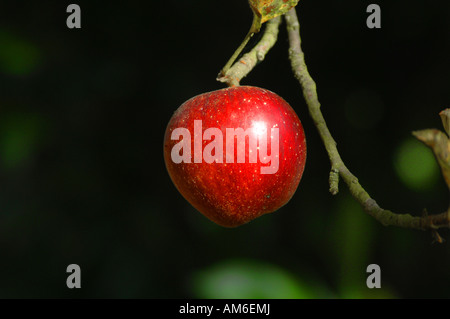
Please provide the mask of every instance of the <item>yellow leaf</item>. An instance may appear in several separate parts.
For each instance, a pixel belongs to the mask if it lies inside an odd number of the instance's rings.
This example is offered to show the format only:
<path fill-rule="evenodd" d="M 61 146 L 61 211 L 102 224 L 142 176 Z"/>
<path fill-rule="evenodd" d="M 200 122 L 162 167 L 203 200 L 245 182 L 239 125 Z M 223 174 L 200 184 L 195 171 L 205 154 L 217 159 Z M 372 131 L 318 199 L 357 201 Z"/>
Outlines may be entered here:
<path fill-rule="evenodd" d="M 440 116 L 444 127 L 447 134 L 450 136 L 450 108 L 447 108 L 439 113 Z"/>
<path fill-rule="evenodd" d="M 260 18 L 260 22 L 261 24 L 267 21 L 276 17 L 284 14 L 292 8 L 296 6 L 299 0 L 249 0 L 249 4 L 253 12 L 256 16 Z"/>
<path fill-rule="evenodd" d="M 439 164 L 444 178 L 446 182 L 449 189 L 450 189 L 450 141 L 445 133 L 436 129 L 427 129 L 413 132 L 414 136 L 421 141 L 430 148 L 431 148 Z"/>

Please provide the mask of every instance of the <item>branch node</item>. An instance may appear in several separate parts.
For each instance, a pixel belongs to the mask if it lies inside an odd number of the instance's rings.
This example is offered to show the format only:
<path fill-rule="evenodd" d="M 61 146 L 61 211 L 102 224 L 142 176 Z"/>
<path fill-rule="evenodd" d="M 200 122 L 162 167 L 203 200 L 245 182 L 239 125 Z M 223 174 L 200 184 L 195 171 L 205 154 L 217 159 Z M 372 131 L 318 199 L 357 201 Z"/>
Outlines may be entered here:
<path fill-rule="evenodd" d="M 329 175 L 329 184 L 330 186 L 329 190 L 332 195 L 337 195 L 339 191 L 339 170 L 336 168 L 332 168 Z"/>
<path fill-rule="evenodd" d="M 260 60 L 260 62 L 264 60 L 265 56 L 265 53 L 263 51 L 259 50 L 258 49 L 256 56 L 258 60 L 259 62 Z"/>

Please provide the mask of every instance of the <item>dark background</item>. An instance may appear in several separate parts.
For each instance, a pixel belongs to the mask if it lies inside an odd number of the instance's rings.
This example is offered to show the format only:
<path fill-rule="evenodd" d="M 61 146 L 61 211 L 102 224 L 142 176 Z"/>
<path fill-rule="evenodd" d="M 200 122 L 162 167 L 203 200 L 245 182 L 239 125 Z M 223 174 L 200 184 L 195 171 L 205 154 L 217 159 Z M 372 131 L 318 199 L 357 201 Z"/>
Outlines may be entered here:
<path fill-rule="evenodd" d="M 194 95 L 225 87 L 214 79 L 245 35 L 251 23 L 251 12 L 245 1 L 75 1 L 81 6 L 82 29 L 66 28 L 68 1 L 0 1 L 0 298 L 420 298 L 450 298 L 450 243 L 433 244 L 430 233 L 383 226 L 365 214 L 349 195 L 343 183 L 336 198 L 328 194 L 329 159 L 308 114 L 298 83 L 291 74 L 285 23 L 281 26 L 278 44 L 241 84 L 261 86 L 279 94 L 291 104 L 304 124 L 308 147 L 308 163 L 297 193 L 285 207 L 239 228 L 227 230 L 210 222 L 188 204 L 175 189 L 165 169 L 162 149 L 165 126 L 178 106 Z M 411 130 L 442 127 L 438 112 L 450 105 L 450 1 L 377 1 L 382 10 L 382 29 L 366 28 L 368 1 L 323 1 L 301 0 L 297 9 L 308 67 L 317 84 L 322 110 L 346 164 L 381 206 L 400 213 L 419 215 L 425 207 L 431 214 L 446 211 L 449 193 L 429 150 L 411 137 Z M 82 288 L 71 290 L 66 287 L 66 267 L 74 262 L 82 268 Z M 382 268 L 382 289 L 366 288 L 366 267 L 374 262 Z M 443 229 L 440 235 L 450 240 L 449 232 Z"/>

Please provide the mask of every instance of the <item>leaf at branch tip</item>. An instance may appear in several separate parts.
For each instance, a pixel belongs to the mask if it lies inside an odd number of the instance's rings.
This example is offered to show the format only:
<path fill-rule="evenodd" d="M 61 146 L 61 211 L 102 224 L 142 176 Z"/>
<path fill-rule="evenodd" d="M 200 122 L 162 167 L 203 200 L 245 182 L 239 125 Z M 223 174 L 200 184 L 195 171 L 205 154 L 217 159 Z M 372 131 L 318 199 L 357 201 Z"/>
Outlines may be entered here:
<path fill-rule="evenodd" d="M 413 132 L 413 135 L 419 140 L 432 149 L 440 167 L 445 180 L 447 185 L 450 191 L 450 141 L 447 135 L 441 131 L 434 129 L 427 129 Z"/>
<path fill-rule="evenodd" d="M 255 18 L 254 20 L 257 20 L 255 28 L 257 33 L 258 32 L 262 24 L 267 21 L 276 17 L 284 14 L 292 8 L 296 6 L 299 0 L 249 0 L 249 4 L 254 14 Z"/>
<path fill-rule="evenodd" d="M 440 116 L 444 127 L 447 134 L 448 135 L 450 136 L 450 108 L 447 108 L 439 113 Z"/>

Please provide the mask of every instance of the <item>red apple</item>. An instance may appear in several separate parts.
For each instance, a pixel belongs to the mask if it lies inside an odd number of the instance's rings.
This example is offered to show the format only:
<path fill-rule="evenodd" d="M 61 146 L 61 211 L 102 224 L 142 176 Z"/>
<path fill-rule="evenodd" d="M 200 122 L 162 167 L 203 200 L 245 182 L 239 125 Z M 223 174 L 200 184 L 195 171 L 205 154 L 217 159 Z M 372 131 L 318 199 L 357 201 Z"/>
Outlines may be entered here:
<path fill-rule="evenodd" d="M 176 187 L 186 200 L 205 216 L 216 223 L 225 227 L 235 227 L 246 223 L 262 215 L 276 211 L 290 200 L 297 188 L 304 170 L 306 158 L 306 144 L 303 127 L 297 115 L 288 103 L 275 93 L 261 88 L 246 86 L 239 86 L 206 93 L 194 97 L 182 104 L 173 115 L 166 129 L 164 141 L 164 159 L 169 174 Z"/>

